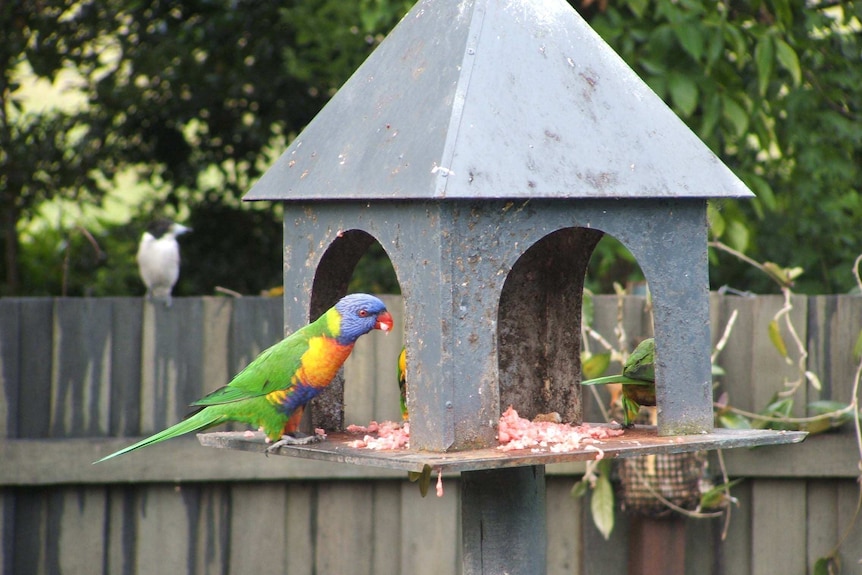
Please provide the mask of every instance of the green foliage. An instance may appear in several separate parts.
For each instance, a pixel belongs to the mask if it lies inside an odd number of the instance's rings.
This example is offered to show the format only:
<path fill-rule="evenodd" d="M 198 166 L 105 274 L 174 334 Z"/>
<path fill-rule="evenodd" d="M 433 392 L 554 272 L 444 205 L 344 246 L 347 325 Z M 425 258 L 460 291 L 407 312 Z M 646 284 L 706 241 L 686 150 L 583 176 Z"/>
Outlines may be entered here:
<path fill-rule="evenodd" d="M 605 539 L 609 539 L 614 526 L 615 513 L 614 506 L 615 502 L 613 488 L 611 484 L 610 477 L 611 469 L 609 461 L 603 461 L 599 463 L 599 473 L 597 477 L 593 488 L 590 502 L 591 514 L 594 524 Z"/>
<path fill-rule="evenodd" d="M 115 174 L 133 168 L 155 191 L 146 207 L 153 215 L 185 213 L 212 204 L 214 195 L 230 207 L 353 72 L 413 3 L 409 0 L 299 0 L 288 3 L 217 0 L 205 3 L 117 0 L 74 2 L 66 0 L 25 0 L 0 4 L 0 20 L 7 24 L 0 52 L 0 214 L 3 282 L 0 293 L 37 293 L 48 285 L 33 266 L 19 264 L 18 232 L 43 202 L 57 196 L 98 204 Z M 862 171 L 861 91 L 859 2 L 801 3 L 778 1 L 726 4 L 697 0 L 623 0 L 611 3 L 571 2 L 601 35 L 732 169 L 757 193 L 757 200 L 716 204 L 709 209 L 713 233 L 725 243 L 756 258 L 804 268 L 794 287 L 799 293 L 846 291 L 852 284 L 845 273 L 862 243 Z M 17 72 L 26 64 L 38 76 L 52 81 L 62 69 L 76 70 L 89 105 L 77 111 L 22 114 Z M 638 266 L 618 243 L 602 240 L 590 266 L 590 289 L 609 292 L 614 282 L 642 281 Z M 711 253 L 713 287 L 727 284 L 761 292 L 775 290 L 769 279 L 724 253 Z M 128 281 L 107 278 L 113 266 L 105 264 L 81 282 L 98 293 L 124 289 Z M 130 253 L 128 245 L 107 250 L 108 258 Z M 180 289 L 203 289 L 207 282 L 195 280 Z M 231 257 L 230 252 L 211 250 L 207 257 Z M 56 230 L 56 236 L 75 237 L 75 231 Z"/>
<path fill-rule="evenodd" d="M 5 256 L 0 262 L 5 279 L 0 293 L 37 293 L 56 289 L 56 262 L 61 253 L 43 249 L 74 231 L 60 229 L 39 240 L 41 253 L 55 258 L 21 265 L 17 232 L 42 202 L 58 196 L 97 204 L 106 191 L 104 185 L 122 170 L 132 169 L 155 190 L 140 217 L 140 224 L 158 215 L 192 211 L 190 220 L 199 222 L 206 217 L 225 217 L 212 225 L 220 234 L 204 237 L 207 228 L 183 240 L 184 265 L 178 293 L 209 293 L 213 284 L 240 284 L 240 292 L 274 281 L 271 266 L 280 267 L 281 236 L 270 231 L 281 224 L 278 213 L 259 210 L 239 215 L 236 202 L 289 139 L 304 127 L 410 6 L 402 0 L 322 1 L 281 3 L 219 0 L 205 3 L 134 2 L 127 0 L 84 2 L 26 0 L 0 5 L 0 20 L 8 24 L 0 52 L 4 67 L 0 82 L 0 218 L 4 231 L 0 238 Z M 76 71 L 89 104 L 81 111 L 22 116 L 16 69 L 25 62 L 37 76 L 52 80 L 62 68 Z M 133 258 L 120 266 L 80 267 L 66 277 L 73 280 L 83 274 L 80 287 L 69 286 L 69 293 L 101 293 L 115 289 L 127 294 L 126 270 L 134 266 Z M 136 241 L 123 236 L 124 244 L 106 253 L 128 258 Z M 250 235 L 252 259 L 236 253 Z M 274 255 L 270 265 L 257 266 L 255 255 Z M 262 232 L 242 231 L 237 224 L 259 226 Z M 275 243 L 262 249 L 260 235 Z M 196 248 L 204 240 L 215 240 L 206 248 Z M 231 207 L 216 211 L 216 202 Z M 117 271 L 121 279 L 107 277 Z"/>
<path fill-rule="evenodd" d="M 582 376 L 585 380 L 598 378 L 609 368 L 611 360 L 611 354 L 607 353 L 587 354 L 582 352 L 581 362 Z"/>
<path fill-rule="evenodd" d="M 700 497 L 698 509 L 704 511 L 721 509 L 727 506 L 729 498 L 729 489 L 745 480 L 743 478 L 736 479 L 713 487 L 703 492 Z"/>
<path fill-rule="evenodd" d="M 816 561 L 814 566 L 813 575 L 835 575 L 841 572 L 840 561 L 837 556 L 826 557 L 820 558 Z"/>
<path fill-rule="evenodd" d="M 593 9 L 585 14 L 599 33 L 757 195 L 756 201 L 725 202 L 711 208 L 712 231 L 727 244 L 756 258 L 800 266 L 808 272 L 795 283 L 796 292 L 827 293 L 847 291 L 853 284 L 846 273 L 862 244 L 862 191 L 862 111 L 858 95 L 862 90 L 862 69 L 858 66 L 861 48 L 858 1 L 826 3 L 759 2 L 726 4 L 697 0 L 629 0 L 609 4 L 604 12 Z M 774 285 L 749 267 L 722 254 L 711 254 L 713 287 L 728 284 L 758 292 L 774 291 Z M 607 269 L 612 265 L 599 262 L 591 267 Z M 618 249 L 611 255 L 625 259 Z M 597 252 L 602 261 L 610 255 Z"/>
<path fill-rule="evenodd" d="M 615 504 L 614 492 L 611 481 L 612 465 L 610 460 L 595 460 L 587 463 L 587 471 L 580 481 L 575 483 L 570 493 L 572 498 L 580 498 L 591 492 L 590 505 L 591 516 L 596 527 L 605 539 L 609 538 L 614 526 L 615 516 L 614 508 Z"/>
<path fill-rule="evenodd" d="M 356 265 L 347 291 L 354 292 L 374 293 L 381 294 L 401 294 L 400 286 L 394 269 L 391 262 L 380 244 L 375 241 Z"/>

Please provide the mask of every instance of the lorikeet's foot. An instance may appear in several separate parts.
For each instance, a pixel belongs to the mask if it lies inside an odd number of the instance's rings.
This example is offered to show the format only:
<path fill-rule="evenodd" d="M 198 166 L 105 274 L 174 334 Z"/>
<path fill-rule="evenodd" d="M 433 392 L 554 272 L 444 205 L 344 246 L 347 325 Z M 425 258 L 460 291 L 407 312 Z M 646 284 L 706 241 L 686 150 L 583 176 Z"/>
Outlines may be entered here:
<path fill-rule="evenodd" d="M 323 437 L 316 434 L 312 435 L 308 435 L 296 432 L 294 436 L 288 435 L 283 435 L 281 439 L 269 446 L 266 450 L 267 454 L 271 453 L 286 445 L 307 445 L 322 441 Z"/>

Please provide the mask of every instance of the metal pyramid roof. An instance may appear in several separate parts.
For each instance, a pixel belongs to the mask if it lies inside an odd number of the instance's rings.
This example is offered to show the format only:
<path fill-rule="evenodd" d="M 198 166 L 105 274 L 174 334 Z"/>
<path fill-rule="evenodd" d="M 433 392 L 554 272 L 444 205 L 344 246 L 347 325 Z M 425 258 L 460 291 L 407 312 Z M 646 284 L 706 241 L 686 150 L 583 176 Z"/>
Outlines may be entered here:
<path fill-rule="evenodd" d="M 580 198 L 745 197 L 753 194 L 616 54 L 564 0 L 420 0 L 245 196 L 247 200 L 271 199 L 288 200 L 494 198 Z"/>

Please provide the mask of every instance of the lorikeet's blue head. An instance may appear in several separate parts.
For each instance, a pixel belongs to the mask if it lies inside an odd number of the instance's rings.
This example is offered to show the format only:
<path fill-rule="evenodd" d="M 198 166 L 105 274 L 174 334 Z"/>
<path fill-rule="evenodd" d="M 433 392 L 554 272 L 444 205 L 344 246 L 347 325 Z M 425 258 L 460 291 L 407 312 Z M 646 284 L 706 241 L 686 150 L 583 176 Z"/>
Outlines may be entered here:
<path fill-rule="evenodd" d="M 361 294 L 351 294 L 342 298 L 335 306 L 335 310 L 340 314 L 340 330 L 336 339 L 339 344 L 345 345 L 354 343 L 359 337 L 374 329 L 379 329 L 385 332 L 391 331 L 393 324 L 393 320 L 384 303 L 375 296 Z"/>

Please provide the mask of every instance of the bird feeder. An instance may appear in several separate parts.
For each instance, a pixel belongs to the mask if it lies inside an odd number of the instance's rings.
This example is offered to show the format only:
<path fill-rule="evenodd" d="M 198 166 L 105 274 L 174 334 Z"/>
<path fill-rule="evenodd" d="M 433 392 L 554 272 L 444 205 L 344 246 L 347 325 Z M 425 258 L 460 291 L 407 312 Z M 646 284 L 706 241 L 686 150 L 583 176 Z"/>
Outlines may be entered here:
<path fill-rule="evenodd" d="M 418 471 L 428 464 L 435 470 L 462 471 L 462 524 L 465 572 L 544 572 L 544 463 L 595 458 L 595 451 L 563 453 L 502 452 L 496 449 L 496 422 L 510 404 L 525 418 L 556 410 L 568 423 L 582 421 L 580 348 L 582 288 L 587 264 L 598 241 L 608 233 L 624 244 L 637 260 L 649 283 L 654 305 L 658 426 L 628 430 L 621 441 L 608 440 L 602 447 L 606 458 L 800 441 L 805 434 L 713 429 L 707 258 L 707 199 L 751 197 L 751 193 L 582 19 L 565 0 L 421 0 L 414 7 L 248 193 L 245 200 L 278 200 L 284 205 L 285 323 L 291 331 L 324 311 L 345 293 L 355 264 L 373 242 L 379 242 L 393 263 L 404 297 L 411 433 L 410 450 L 393 452 L 349 449 L 336 432 L 325 443 L 281 448 L 288 455 Z M 337 381 L 313 407 L 314 425 L 334 432 L 343 429 L 343 389 Z M 209 444 L 263 450 L 235 435 Z"/>

